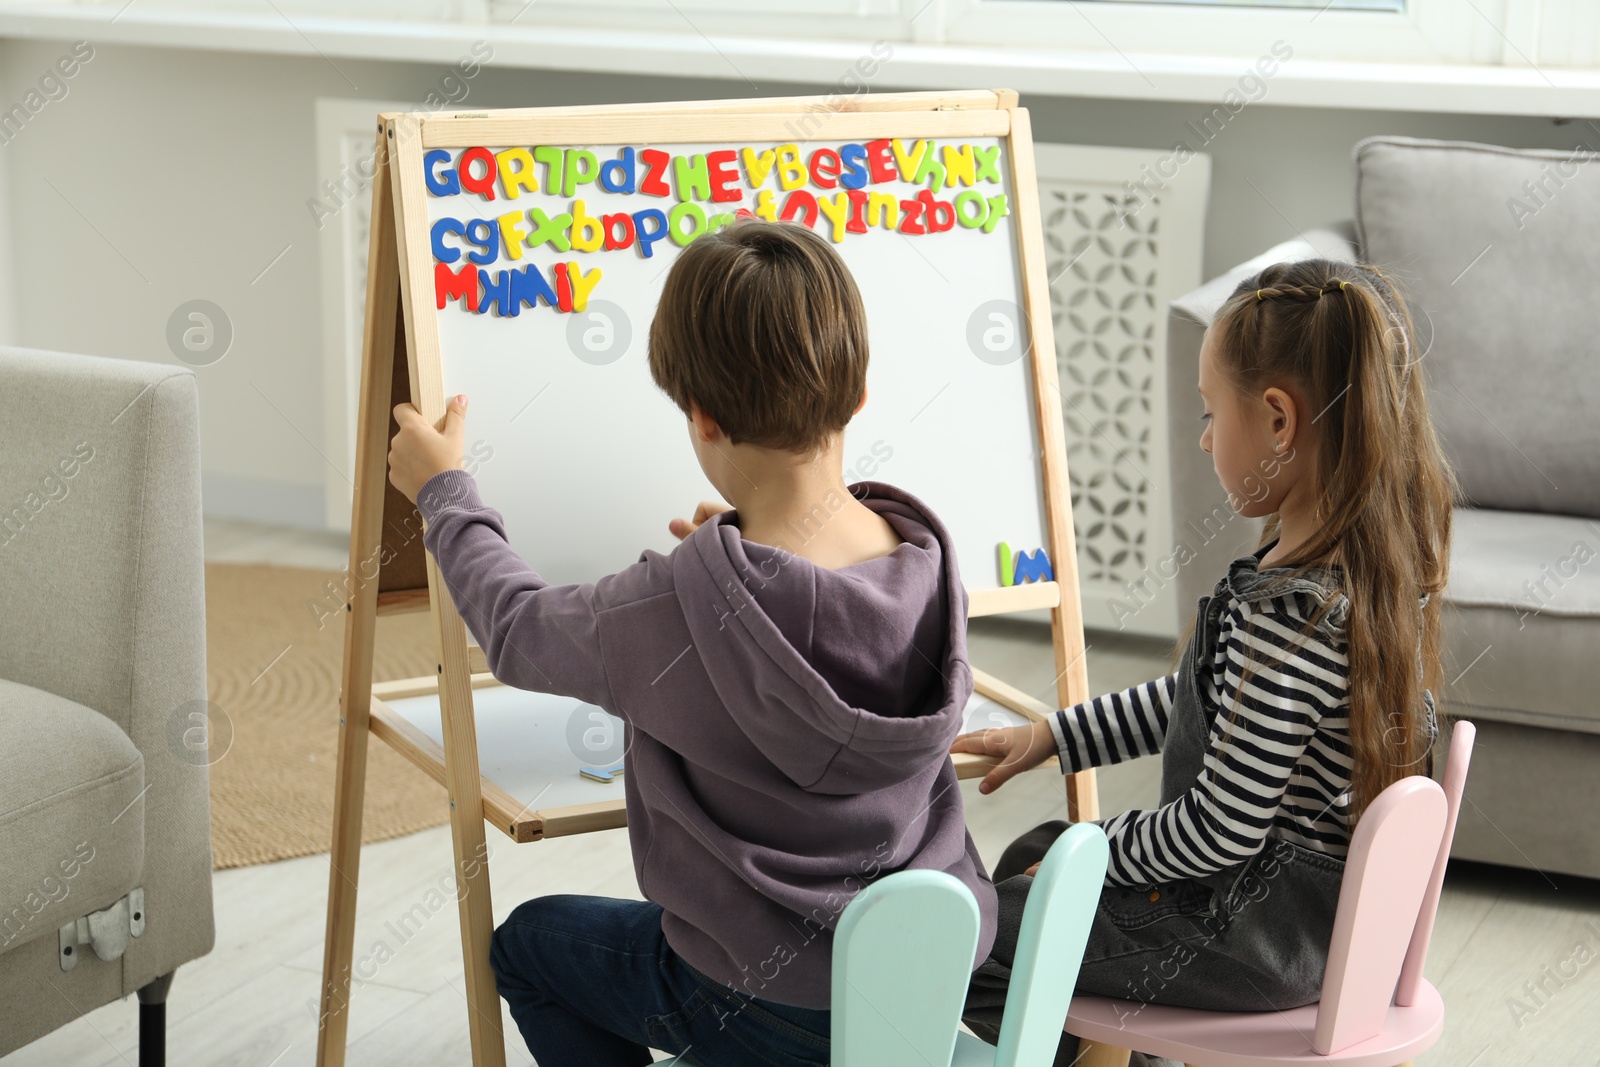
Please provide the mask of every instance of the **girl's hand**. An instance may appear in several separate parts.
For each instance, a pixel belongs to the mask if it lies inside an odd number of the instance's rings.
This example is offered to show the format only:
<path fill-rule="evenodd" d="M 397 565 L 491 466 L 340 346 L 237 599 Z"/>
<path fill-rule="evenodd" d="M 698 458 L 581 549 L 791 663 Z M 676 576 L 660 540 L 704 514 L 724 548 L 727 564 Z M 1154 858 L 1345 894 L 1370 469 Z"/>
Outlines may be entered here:
<path fill-rule="evenodd" d="M 991 793 L 1013 777 L 1038 765 L 1058 752 L 1053 733 L 1047 722 L 1040 721 L 1029 724 L 1004 728 L 991 728 L 958 736 L 951 745 L 951 753 L 967 753 L 1001 757 L 1001 761 L 980 781 L 979 792 L 985 794 Z"/>
<path fill-rule="evenodd" d="M 392 440 L 388 455 L 389 481 L 414 504 L 421 489 L 435 473 L 462 467 L 463 457 L 464 422 L 467 403 L 464 394 L 450 399 L 446 411 L 443 431 L 435 430 L 411 402 L 394 406 L 393 413 L 399 429 Z"/>
<path fill-rule="evenodd" d="M 729 505 L 719 502 L 702 501 L 695 510 L 693 520 L 674 518 L 669 523 L 669 531 L 681 540 L 686 538 L 708 519 L 717 514 L 730 509 Z"/>

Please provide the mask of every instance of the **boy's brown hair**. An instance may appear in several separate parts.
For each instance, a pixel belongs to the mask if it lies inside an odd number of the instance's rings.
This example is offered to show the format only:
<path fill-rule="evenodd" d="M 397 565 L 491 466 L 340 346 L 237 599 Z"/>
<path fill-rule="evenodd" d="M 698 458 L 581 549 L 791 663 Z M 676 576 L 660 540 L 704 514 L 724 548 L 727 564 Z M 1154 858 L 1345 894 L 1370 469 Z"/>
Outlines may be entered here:
<path fill-rule="evenodd" d="M 812 452 L 845 427 L 862 400 L 869 354 L 866 316 L 859 291 L 844 261 L 822 236 L 800 224 L 740 218 L 724 228 L 698 237 L 682 251 L 669 271 L 649 333 L 649 366 L 653 380 L 687 414 L 692 403 L 715 421 L 731 441 L 799 452 Z"/>

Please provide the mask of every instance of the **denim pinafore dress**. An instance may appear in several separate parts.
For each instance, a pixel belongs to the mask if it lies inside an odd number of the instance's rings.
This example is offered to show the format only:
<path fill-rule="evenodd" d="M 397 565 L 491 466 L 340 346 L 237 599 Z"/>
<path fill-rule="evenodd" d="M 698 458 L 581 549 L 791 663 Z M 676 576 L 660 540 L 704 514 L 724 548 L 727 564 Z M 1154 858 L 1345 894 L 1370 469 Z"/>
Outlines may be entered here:
<path fill-rule="evenodd" d="M 1244 862 L 1202 877 L 1140 886 L 1104 886 L 1075 988 L 1079 991 L 1136 1002 L 1164 1004 L 1227 1011 L 1263 1011 L 1296 1007 L 1318 1001 L 1345 864 L 1341 859 L 1269 834 L 1261 851 Z M 1177 685 L 1162 752 L 1161 805 L 1173 803 L 1202 775 L 1212 725 L 1219 710 L 1205 699 L 1200 671 L 1210 671 L 1229 598 L 1259 602 L 1298 589 L 1320 600 L 1339 597 L 1317 626 L 1324 637 L 1341 636 L 1349 605 L 1324 570 L 1293 576 L 1289 568 L 1258 569 L 1254 565 L 1272 545 L 1234 561 L 1211 595 L 1199 599 L 1196 625 L 1177 672 Z M 1010 845 L 992 873 L 999 899 L 999 931 L 990 958 L 973 974 L 963 1019 L 979 1036 L 996 1041 L 1026 896 L 1033 879 L 1021 873 L 1040 859 L 1069 823 L 1054 820 L 1024 834 Z M 1064 1055 L 1077 1044 L 1069 1034 L 1062 1045 Z M 1424 694 L 1432 727 L 1432 696 Z"/>

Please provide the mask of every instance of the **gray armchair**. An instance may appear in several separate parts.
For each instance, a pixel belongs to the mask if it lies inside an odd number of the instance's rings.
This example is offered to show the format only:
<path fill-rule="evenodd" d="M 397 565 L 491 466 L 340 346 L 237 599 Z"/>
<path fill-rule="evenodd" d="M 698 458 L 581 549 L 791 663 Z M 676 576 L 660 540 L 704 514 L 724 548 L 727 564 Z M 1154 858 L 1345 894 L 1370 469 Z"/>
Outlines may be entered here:
<path fill-rule="evenodd" d="M 209 951 L 213 943 L 198 405 L 194 372 L 177 366 L 0 347 L 0 397 L 6 407 L 0 438 L 0 839 L 0 1056 L 102 1005 L 137 991 L 140 1000 L 141 1064 L 161 1062 L 166 991 L 176 967 Z"/>
<path fill-rule="evenodd" d="M 1201 409 L 1194 386 L 1200 340 L 1216 309 L 1238 281 L 1271 262 L 1319 256 L 1374 263 L 1400 276 L 1415 316 L 1433 418 L 1469 505 L 1455 511 L 1450 583 L 1444 599 L 1445 681 L 1439 704 L 1447 715 L 1475 722 L 1479 741 L 1452 852 L 1456 857 L 1600 878 L 1600 834 L 1589 817 L 1600 802 L 1600 555 L 1600 238 L 1600 162 L 1580 152 L 1515 150 L 1476 144 L 1383 136 L 1355 146 L 1356 221 L 1280 245 L 1171 303 L 1169 333 L 1169 402 L 1174 538 L 1193 547 L 1196 556 L 1176 577 L 1181 605 L 1194 605 L 1233 559 L 1259 543 L 1260 522 L 1233 517 L 1205 454 L 1196 447 Z"/>

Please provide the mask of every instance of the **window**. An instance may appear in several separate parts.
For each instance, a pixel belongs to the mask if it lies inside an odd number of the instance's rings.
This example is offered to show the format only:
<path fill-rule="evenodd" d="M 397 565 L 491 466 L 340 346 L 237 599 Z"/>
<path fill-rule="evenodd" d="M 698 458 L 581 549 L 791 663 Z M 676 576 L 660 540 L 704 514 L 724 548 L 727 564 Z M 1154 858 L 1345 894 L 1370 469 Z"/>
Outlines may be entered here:
<path fill-rule="evenodd" d="M 1160 3 L 1177 5 L 1216 6 L 1308 8 L 1315 10 L 1342 9 L 1347 10 L 1367 10 L 1404 12 L 1405 0 L 1088 0 L 1097 3 Z"/>

